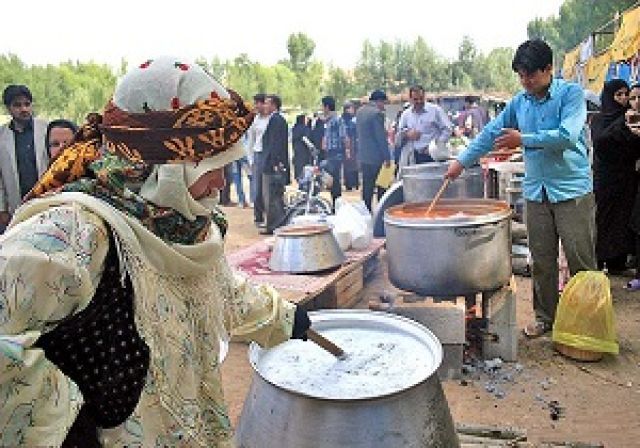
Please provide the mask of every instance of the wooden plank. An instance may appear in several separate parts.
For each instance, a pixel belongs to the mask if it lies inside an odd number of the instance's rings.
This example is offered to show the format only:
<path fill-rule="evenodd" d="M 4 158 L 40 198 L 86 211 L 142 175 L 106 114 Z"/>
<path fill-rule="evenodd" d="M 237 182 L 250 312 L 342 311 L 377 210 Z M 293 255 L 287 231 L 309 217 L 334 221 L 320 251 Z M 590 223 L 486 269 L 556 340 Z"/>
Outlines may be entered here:
<path fill-rule="evenodd" d="M 308 292 L 298 292 L 275 287 L 276 289 L 283 297 L 292 302 L 302 306 L 307 310 L 312 310 L 332 308 L 349 307 L 353 305 L 359 299 L 359 295 L 363 288 L 364 284 L 364 270 L 365 264 L 371 265 L 377 258 L 383 245 L 379 245 L 358 259 L 349 261 L 335 271 L 326 276 L 326 281 L 321 288 Z"/>
<path fill-rule="evenodd" d="M 338 308 L 346 308 L 352 305 L 358 298 L 364 287 L 364 282 L 363 269 L 362 265 L 357 265 L 355 269 L 337 281 L 335 286 L 336 300 Z"/>

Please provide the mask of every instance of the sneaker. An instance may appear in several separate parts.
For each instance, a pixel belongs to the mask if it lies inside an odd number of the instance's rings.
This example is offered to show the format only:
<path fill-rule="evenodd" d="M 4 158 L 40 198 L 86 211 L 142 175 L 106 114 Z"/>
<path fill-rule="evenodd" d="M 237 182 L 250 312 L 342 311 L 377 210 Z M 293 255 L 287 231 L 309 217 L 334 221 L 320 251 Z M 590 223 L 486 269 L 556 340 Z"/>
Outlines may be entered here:
<path fill-rule="evenodd" d="M 523 330 L 525 336 L 531 339 L 537 338 L 543 336 L 551 331 L 552 328 L 550 324 L 539 320 L 537 320 L 532 323 L 526 326 Z"/>

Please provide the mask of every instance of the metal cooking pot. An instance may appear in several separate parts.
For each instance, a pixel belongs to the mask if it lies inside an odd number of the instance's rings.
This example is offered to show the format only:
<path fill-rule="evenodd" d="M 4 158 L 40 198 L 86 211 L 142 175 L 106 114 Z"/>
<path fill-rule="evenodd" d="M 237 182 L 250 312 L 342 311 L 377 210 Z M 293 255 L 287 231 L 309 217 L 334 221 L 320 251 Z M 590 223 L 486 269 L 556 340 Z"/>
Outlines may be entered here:
<path fill-rule="evenodd" d="M 254 342 L 249 349 L 250 361 L 254 369 L 253 381 L 245 402 L 236 433 L 236 442 L 239 448 L 333 448 L 341 447 L 360 448 L 389 448 L 460 447 L 442 387 L 435 372 L 442 361 L 442 348 L 436 337 L 421 324 L 399 316 L 362 310 L 329 310 L 310 313 L 313 328 L 342 347 L 347 353 L 347 359 L 341 362 L 309 341 L 291 340 L 269 350 L 260 349 Z M 404 380 L 395 383 L 400 376 Z"/>
<path fill-rule="evenodd" d="M 274 231 L 275 241 L 269 262 L 269 268 L 273 271 L 295 273 L 311 273 L 331 269 L 339 266 L 344 262 L 345 257 L 336 240 L 330 226 L 322 224 L 302 224 L 282 227 Z"/>
<path fill-rule="evenodd" d="M 387 209 L 384 216 L 389 280 L 397 287 L 423 295 L 444 296 L 458 296 L 497 289 L 508 282 L 511 274 L 511 210 L 505 202 L 486 199 L 443 199 L 437 203 L 434 212 L 447 217 L 424 217 L 430 203 L 403 204 Z"/>
<path fill-rule="evenodd" d="M 426 202 L 434 197 L 442 185 L 444 179 L 444 175 L 447 171 L 449 164 L 448 162 L 432 162 L 407 166 L 402 168 L 401 177 L 403 184 L 404 201 L 409 203 Z M 442 198 L 484 198 L 484 175 L 480 166 L 465 169 L 458 179 L 451 183 L 445 191 Z"/>
<path fill-rule="evenodd" d="M 373 214 L 373 229 L 374 237 L 385 237 L 384 226 L 384 211 L 389 207 L 400 204 L 404 202 L 403 187 L 402 181 L 397 181 L 390 186 L 378 202 Z"/>

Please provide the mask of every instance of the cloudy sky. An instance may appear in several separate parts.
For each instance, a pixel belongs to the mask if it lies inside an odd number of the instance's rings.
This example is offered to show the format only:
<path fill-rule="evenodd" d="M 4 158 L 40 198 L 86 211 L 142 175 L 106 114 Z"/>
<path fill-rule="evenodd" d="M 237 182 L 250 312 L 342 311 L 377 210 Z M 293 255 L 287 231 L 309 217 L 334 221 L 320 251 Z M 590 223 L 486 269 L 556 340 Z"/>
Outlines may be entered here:
<path fill-rule="evenodd" d="M 526 23 L 537 16 L 544 17 L 558 13 L 562 0 L 537 0 L 532 2 L 519 0 L 446 0 L 360 1 L 352 0 L 294 1 L 288 0 L 246 1 L 179 1 L 167 2 L 140 0 L 110 0 L 99 2 L 60 0 L 56 2 L 30 2 L 27 11 L 23 4 L 13 18 L 9 16 L 11 9 L 4 8 L 3 23 L 0 27 L 0 53 L 14 53 L 29 64 L 55 63 L 66 60 L 105 62 L 116 66 L 123 57 L 134 63 L 163 53 L 189 58 L 218 56 L 225 59 L 244 53 L 265 64 L 271 64 L 287 56 L 286 41 L 289 34 L 303 31 L 316 42 L 315 58 L 349 69 L 357 60 L 364 40 L 411 41 L 421 35 L 442 57 L 455 58 L 462 35 L 469 34 L 480 49 L 485 52 L 499 46 L 516 46 L 526 38 Z"/>

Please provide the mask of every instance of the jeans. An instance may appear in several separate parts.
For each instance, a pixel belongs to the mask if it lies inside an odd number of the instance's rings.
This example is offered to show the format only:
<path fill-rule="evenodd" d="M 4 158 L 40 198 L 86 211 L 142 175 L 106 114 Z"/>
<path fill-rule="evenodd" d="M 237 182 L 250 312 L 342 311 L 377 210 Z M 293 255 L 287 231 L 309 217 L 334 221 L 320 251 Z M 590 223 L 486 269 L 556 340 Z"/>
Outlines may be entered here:
<path fill-rule="evenodd" d="M 362 163 L 361 167 L 362 175 L 362 198 L 370 212 L 372 209 L 372 202 L 374 189 L 377 189 L 377 199 L 380 200 L 386 190 L 375 186 L 375 182 L 381 167 L 382 167 L 382 163 L 378 164 L 370 164 Z"/>
<path fill-rule="evenodd" d="M 333 181 L 331 189 L 331 194 L 334 206 L 335 206 L 335 200 L 341 196 L 342 188 L 341 176 L 342 168 L 342 159 L 336 158 L 328 158 L 325 163 L 326 163 L 326 168 L 329 173 L 333 177 Z"/>
<path fill-rule="evenodd" d="M 264 221 L 264 212 L 263 189 L 263 182 L 262 182 L 264 167 L 264 155 L 260 152 L 254 153 L 253 173 L 254 195 L 255 193 L 254 204 L 254 220 L 256 223 L 260 223 Z"/>
<path fill-rule="evenodd" d="M 232 167 L 233 171 L 233 181 L 235 186 L 238 199 L 238 204 L 243 205 L 246 201 L 243 185 L 242 178 L 242 169 L 244 165 L 248 163 L 246 158 L 242 158 L 234 162 Z"/>

